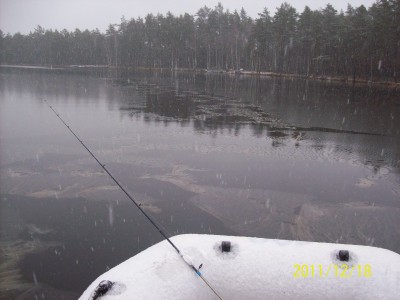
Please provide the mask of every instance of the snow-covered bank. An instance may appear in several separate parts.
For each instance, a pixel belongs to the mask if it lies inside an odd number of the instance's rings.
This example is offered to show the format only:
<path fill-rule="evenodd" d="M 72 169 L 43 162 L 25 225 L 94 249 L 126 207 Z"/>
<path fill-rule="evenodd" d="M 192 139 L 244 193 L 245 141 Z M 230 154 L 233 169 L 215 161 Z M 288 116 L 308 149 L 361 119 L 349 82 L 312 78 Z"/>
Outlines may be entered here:
<path fill-rule="evenodd" d="M 400 292 L 400 255 L 391 251 L 379 248 L 364 246 L 265 239 L 244 237 L 201 235 L 187 235 L 174 236 L 172 240 L 196 268 L 202 264 L 201 272 L 223 299 L 378 299 L 397 299 Z M 163 241 L 136 255 L 100 276 L 89 286 L 80 299 L 90 299 L 99 283 L 104 280 L 112 281 L 113 287 L 100 299 L 216 299 L 215 295 L 183 261 L 167 241 Z M 229 252 L 222 252 L 221 241 L 231 241 L 231 248 Z"/>

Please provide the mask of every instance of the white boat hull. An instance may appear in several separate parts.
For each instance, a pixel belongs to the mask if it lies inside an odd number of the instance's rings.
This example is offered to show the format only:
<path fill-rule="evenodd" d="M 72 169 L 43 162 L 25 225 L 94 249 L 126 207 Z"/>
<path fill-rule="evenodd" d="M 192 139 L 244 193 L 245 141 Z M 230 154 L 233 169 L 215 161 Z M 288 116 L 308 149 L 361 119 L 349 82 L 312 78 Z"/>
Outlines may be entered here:
<path fill-rule="evenodd" d="M 400 255 L 391 251 L 379 248 L 364 246 L 324 243 L 279 240 L 244 237 L 190 234 L 176 236 L 171 239 L 188 259 L 197 267 L 203 265 L 200 271 L 223 299 L 364 299 L 400 299 Z M 131 258 L 98 277 L 79 298 L 83 300 L 92 299 L 97 286 L 103 279 L 113 283 L 112 288 L 98 299 L 106 300 L 135 299 L 218 299 L 213 293 L 186 263 L 179 256 L 167 241 L 162 241 Z M 231 241 L 231 252 L 221 252 L 221 241 Z M 344 250 L 344 257 L 339 255 L 339 250 Z"/>

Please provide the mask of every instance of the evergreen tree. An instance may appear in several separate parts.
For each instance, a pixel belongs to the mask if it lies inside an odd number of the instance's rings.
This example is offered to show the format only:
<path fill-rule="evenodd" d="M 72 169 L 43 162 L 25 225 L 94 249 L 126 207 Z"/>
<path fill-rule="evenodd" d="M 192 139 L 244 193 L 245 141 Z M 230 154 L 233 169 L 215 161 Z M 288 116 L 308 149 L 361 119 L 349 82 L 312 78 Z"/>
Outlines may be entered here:
<path fill-rule="evenodd" d="M 111 24 L 103 34 L 98 30 L 53 31 L 37 26 L 31 33 L 24 35 L 17 33 L 13 35 L 0 32 L 0 58 L 2 63 L 15 64 L 56 65 L 96 64 L 123 67 L 159 67 L 172 69 L 183 68 L 218 70 L 238 70 L 242 69 L 271 72 L 300 74 L 308 76 L 328 76 L 337 75 L 342 76 L 363 77 L 372 80 L 376 78 L 393 78 L 397 81 L 400 70 L 400 5 L 398 0 L 379 0 L 368 9 L 362 5 L 355 8 L 349 5 L 345 13 L 338 13 L 331 4 L 320 10 L 311 10 L 307 5 L 299 16 L 295 9 L 287 3 L 283 3 L 272 17 L 266 8 L 256 20 L 252 20 L 242 7 L 241 12 L 225 10 L 220 2 L 215 8 L 201 7 L 194 16 L 187 14 L 176 16 L 171 13 L 154 15 L 149 14 L 144 18 L 127 20 L 123 16 L 119 24 Z"/>

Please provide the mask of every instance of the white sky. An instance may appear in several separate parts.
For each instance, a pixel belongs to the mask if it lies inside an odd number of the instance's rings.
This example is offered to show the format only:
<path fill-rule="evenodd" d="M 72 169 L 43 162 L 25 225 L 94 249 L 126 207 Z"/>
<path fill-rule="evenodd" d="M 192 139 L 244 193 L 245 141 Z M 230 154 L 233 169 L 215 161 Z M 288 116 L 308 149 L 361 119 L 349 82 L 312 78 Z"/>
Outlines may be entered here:
<path fill-rule="evenodd" d="M 112 23 L 119 23 L 123 14 L 127 20 L 132 18 L 143 17 L 148 13 L 165 13 L 169 11 L 176 15 L 187 12 L 193 14 L 205 5 L 214 8 L 220 1 L 225 8 L 232 10 L 244 8 L 250 16 L 254 18 L 267 7 L 273 16 L 277 7 L 285 1 L 279 0 L 249 0 L 245 1 L 234 0 L 140 0 L 0 0 L 0 29 L 5 33 L 13 33 L 19 32 L 27 34 L 39 25 L 47 29 L 60 29 L 74 30 L 75 28 L 92 30 L 98 27 L 102 32 Z M 308 5 L 312 9 L 317 9 L 325 7 L 327 3 L 331 3 L 338 11 L 346 9 L 348 3 L 356 7 L 362 4 L 369 8 L 375 1 L 373 0 L 286 0 L 300 12 Z"/>

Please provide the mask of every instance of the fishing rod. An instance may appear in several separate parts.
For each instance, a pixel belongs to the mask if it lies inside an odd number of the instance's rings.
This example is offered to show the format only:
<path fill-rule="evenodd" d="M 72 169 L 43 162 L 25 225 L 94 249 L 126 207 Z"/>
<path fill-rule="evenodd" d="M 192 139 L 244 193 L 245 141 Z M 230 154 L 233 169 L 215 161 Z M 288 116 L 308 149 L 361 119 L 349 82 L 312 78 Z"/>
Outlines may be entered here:
<path fill-rule="evenodd" d="M 134 198 L 122 185 L 112 174 L 106 167 L 93 153 L 70 127 L 62 118 L 57 112 L 44 98 L 43 100 L 60 120 L 68 129 L 73 135 L 89 153 L 101 167 L 111 178 L 117 185 L 133 203 L 167 241 L 175 250 L 182 259 L 203 281 L 211 290 L 218 298 L 222 300 L 222 298 L 206 279 L 204 277 L 198 268 L 197 268 L 188 260 L 184 257 L 182 253 L 179 249 L 170 239 L 167 235 L 143 209 L 140 202 L 137 202 Z"/>

